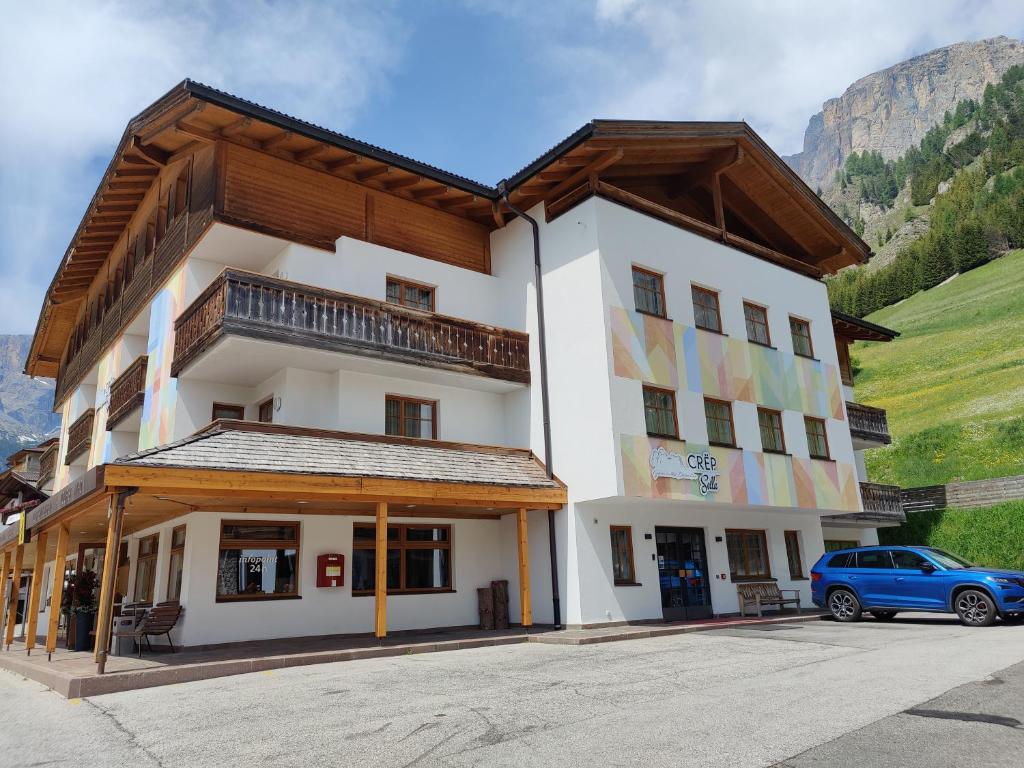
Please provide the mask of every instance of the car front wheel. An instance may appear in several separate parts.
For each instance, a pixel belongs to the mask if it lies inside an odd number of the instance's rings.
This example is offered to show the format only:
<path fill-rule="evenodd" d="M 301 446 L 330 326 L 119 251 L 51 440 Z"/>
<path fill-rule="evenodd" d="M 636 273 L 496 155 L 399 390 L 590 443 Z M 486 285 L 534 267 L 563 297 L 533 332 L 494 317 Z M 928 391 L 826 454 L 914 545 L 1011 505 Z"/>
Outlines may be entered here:
<path fill-rule="evenodd" d="M 954 606 L 961 623 L 967 626 L 983 627 L 992 625 L 996 618 L 996 607 L 991 598 L 983 591 L 968 589 L 959 593 L 956 597 Z"/>
<path fill-rule="evenodd" d="M 850 591 L 845 589 L 837 589 L 829 596 L 828 603 L 829 609 L 832 615 L 837 621 L 846 622 L 856 622 L 861 616 L 861 607 L 858 599 L 856 595 Z"/>
<path fill-rule="evenodd" d="M 894 619 L 897 614 L 897 611 L 885 610 L 874 610 L 869 612 L 877 621 L 890 621 Z"/>

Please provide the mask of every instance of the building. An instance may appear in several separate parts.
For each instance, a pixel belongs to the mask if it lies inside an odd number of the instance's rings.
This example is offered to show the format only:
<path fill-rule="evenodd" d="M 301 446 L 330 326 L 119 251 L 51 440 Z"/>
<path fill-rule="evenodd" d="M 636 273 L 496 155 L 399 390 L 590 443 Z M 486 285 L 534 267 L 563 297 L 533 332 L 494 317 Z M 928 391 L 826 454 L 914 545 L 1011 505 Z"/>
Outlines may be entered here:
<path fill-rule="evenodd" d="M 593 121 L 497 187 L 488 187 L 186 80 L 131 121 L 46 295 L 26 372 L 54 378 L 62 424 L 52 496 L 28 515 L 29 540 L 1 539 L 6 568 L 70 562 L 103 570 L 99 634 L 120 602 L 179 600 L 186 610 L 173 635 L 187 646 L 276 637 L 416 630 L 478 623 L 477 589 L 507 579 L 512 622 L 574 625 L 687 618 L 736 612 L 736 582 L 771 578 L 808 596 L 807 570 L 823 549 L 822 518 L 864 514 L 839 356 L 822 276 L 867 259 L 869 248 L 744 124 Z M 37 634 L 55 643 L 56 617 L 40 608 Z M 52 593 L 59 591 L 64 569 L 52 568 Z"/>

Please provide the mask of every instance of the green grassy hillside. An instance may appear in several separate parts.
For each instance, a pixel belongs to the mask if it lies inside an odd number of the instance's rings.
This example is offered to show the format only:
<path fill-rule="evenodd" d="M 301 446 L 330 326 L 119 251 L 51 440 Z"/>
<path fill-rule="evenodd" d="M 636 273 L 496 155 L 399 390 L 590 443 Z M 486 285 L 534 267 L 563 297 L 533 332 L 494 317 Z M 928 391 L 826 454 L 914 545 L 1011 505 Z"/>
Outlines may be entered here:
<path fill-rule="evenodd" d="M 894 445 L 867 453 L 868 472 L 871 480 L 909 487 L 1024 473 L 1024 250 L 1019 250 L 868 316 L 870 320 L 900 331 L 902 336 L 890 343 L 861 343 L 854 346 L 857 400 L 887 409 Z"/>

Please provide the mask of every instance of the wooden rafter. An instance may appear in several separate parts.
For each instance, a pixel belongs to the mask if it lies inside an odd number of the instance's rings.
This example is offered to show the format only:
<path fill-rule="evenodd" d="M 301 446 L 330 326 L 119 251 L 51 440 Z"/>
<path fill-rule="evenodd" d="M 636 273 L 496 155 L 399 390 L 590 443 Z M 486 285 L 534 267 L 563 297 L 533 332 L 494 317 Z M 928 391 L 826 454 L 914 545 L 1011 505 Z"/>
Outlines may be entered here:
<path fill-rule="evenodd" d="M 423 200 L 447 194 L 451 188 L 445 185 L 438 185 L 422 190 L 415 190 L 411 195 L 414 200 Z"/>
<path fill-rule="evenodd" d="M 137 135 L 132 137 L 132 149 L 142 158 L 158 168 L 167 164 L 167 153 L 157 148 L 143 144 L 139 136 Z"/>
<path fill-rule="evenodd" d="M 261 148 L 267 150 L 275 148 L 288 141 L 292 138 L 293 134 L 291 131 L 283 131 L 260 142 Z"/>
<path fill-rule="evenodd" d="M 297 162 L 305 162 L 315 158 L 329 151 L 332 148 L 326 144 L 320 143 L 306 149 L 295 152 L 294 157 Z"/>
<path fill-rule="evenodd" d="M 363 182 L 389 173 L 391 169 L 389 165 L 380 165 L 356 174 L 356 179 Z"/>
<path fill-rule="evenodd" d="M 218 131 L 218 135 L 223 138 L 229 138 L 240 134 L 248 128 L 252 124 L 252 119 L 248 117 L 242 117 L 225 126 Z"/>

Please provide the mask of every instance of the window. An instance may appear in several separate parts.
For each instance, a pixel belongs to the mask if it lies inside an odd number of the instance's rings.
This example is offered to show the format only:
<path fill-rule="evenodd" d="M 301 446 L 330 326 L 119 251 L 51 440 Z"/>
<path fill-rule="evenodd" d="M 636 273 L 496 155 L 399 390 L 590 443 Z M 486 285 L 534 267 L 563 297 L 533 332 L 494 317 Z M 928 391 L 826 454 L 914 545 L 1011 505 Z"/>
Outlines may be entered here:
<path fill-rule="evenodd" d="M 665 318 L 667 314 L 664 288 L 663 275 L 638 267 L 634 266 L 632 272 L 635 306 L 637 311 Z"/>
<path fill-rule="evenodd" d="M 402 279 L 389 277 L 386 284 L 386 298 L 389 303 L 397 304 L 425 311 L 434 311 L 434 288 Z"/>
<path fill-rule="evenodd" d="M 716 292 L 696 286 L 692 286 L 692 298 L 694 307 L 695 323 L 696 327 L 715 332 L 721 333 L 722 329 L 718 295 Z"/>
<path fill-rule="evenodd" d="M 709 444 L 731 447 L 735 447 L 735 435 L 732 416 L 731 403 L 722 401 L 705 398 L 704 402 Z"/>
<path fill-rule="evenodd" d="M 842 553 L 837 555 L 832 556 L 827 563 L 827 567 L 832 568 L 849 568 L 851 560 L 855 560 L 855 555 L 852 553 Z M 826 552 L 829 551 L 826 545 Z M 835 544 L 839 542 L 831 542 Z"/>
<path fill-rule="evenodd" d="M 610 530 L 612 553 L 613 575 L 614 583 L 618 585 L 636 584 L 631 533 L 631 526 L 618 526 L 612 525 Z"/>
<path fill-rule="evenodd" d="M 804 579 L 802 561 L 799 538 L 799 532 L 790 530 L 784 532 L 785 541 L 789 571 L 791 579 Z"/>
<path fill-rule="evenodd" d="M 767 309 L 761 306 L 744 301 L 744 311 L 747 334 L 749 341 L 766 346 L 770 346 L 770 336 L 767 315 Z"/>
<path fill-rule="evenodd" d="M 436 439 L 437 433 L 437 401 L 422 400 L 392 395 L 386 395 L 386 435 Z"/>
<path fill-rule="evenodd" d="M 139 540 L 135 579 L 135 587 L 133 592 L 134 600 L 138 602 L 152 602 L 154 591 L 155 573 L 159 542 L 159 534 L 153 534 Z"/>
<path fill-rule="evenodd" d="M 258 405 L 258 421 L 262 423 L 273 423 L 274 397 L 272 396 Z"/>
<path fill-rule="evenodd" d="M 733 580 L 756 579 L 766 579 L 771 577 L 765 531 L 761 530 L 726 530 L 727 547 L 730 566 L 730 575 Z"/>
<path fill-rule="evenodd" d="M 825 552 L 832 552 L 838 550 L 853 548 L 859 546 L 859 541 L 841 540 L 824 540 L 824 548 Z"/>
<path fill-rule="evenodd" d="M 893 567 L 890 555 L 889 550 L 875 550 L 856 553 L 856 565 L 853 567 L 869 569 L 892 569 Z"/>
<path fill-rule="evenodd" d="M 678 426 L 676 412 L 675 392 L 650 386 L 643 386 L 643 392 L 646 426 L 649 435 L 653 435 L 674 438 L 678 437 Z"/>
<path fill-rule="evenodd" d="M 389 594 L 450 591 L 452 587 L 451 527 L 447 525 L 394 524 L 387 527 L 387 590 Z M 352 582 L 353 594 L 372 594 L 375 587 L 375 548 L 376 524 L 354 524 L 353 535 Z"/>
<path fill-rule="evenodd" d="M 169 561 L 169 571 L 167 591 L 167 601 L 176 601 L 180 599 L 184 557 L 184 549 L 186 534 L 186 525 L 180 525 L 173 529 L 171 537 L 171 547 Z"/>
<path fill-rule="evenodd" d="M 810 417 L 805 417 L 805 429 L 807 437 L 808 447 L 809 454 L 811 458 L 828 460 L 830 458 L 825 421 L 822 419 Z"/>
<path fill-rule="evenodd" d="M 786 453 L 781 412 L 763 408 L 757 408 L 762 448 L 764 452 L 779 453 Z"/>
<path fill-rule="evenodd" d="M 922 570 L 922 567 L 932 565 L 926 558 L 912 551 L 906 550 L 892 550 L 891 553 L 893 564 L 896 569 L 907 570 Z"/>
<path fill-rule="evenodd" d="M 219 403 L 214 403 L 212 410 L 212 420 L 225 419 L 244 420 L 244 407 L 239 405 L 235 405 Z"/>
<path fill-rule="evenodd" d="M 795 354 L 813 359 L 813 349 L 810 332 L 810 325 L 807 321 L 797 318 L 791 316 L 789 319 L 793 349 Z"/>
<path fill-rule="evenodd" d="M 216 599 L 220 601 L 298 597 L 299 522 L 276 522 L 222 521 L 217 572 Z"/>

